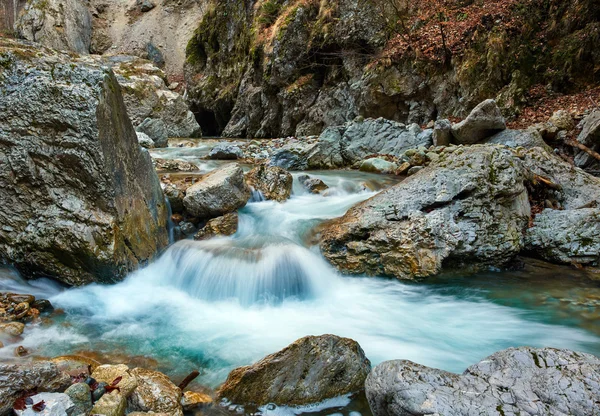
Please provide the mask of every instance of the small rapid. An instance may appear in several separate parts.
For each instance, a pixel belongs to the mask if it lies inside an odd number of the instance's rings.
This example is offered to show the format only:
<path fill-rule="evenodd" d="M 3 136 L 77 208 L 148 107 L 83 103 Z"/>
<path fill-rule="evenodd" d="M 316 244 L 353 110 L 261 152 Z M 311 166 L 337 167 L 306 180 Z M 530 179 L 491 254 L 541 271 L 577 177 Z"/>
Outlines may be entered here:
<path fill-rule="evenodd" d="M 552 314 L 534 309 L 506 306 L 493 301 L 479 288 L 462 287 L 454 281 L 451 292 L 446 285 L 405 283 L 392 279 L 342 276 L 324 260 L 311 238 L 315 226 L 324 220 L 342 215 L 351 206 L 374 195 L 380 189 L 389 185 L 393 179 L 354 172 L 315 173 L 330 186 L 329 194 L 324 196 L 305 193 L 295 180 L 294 196 L 285 203 L 255 200 L 240 211 L 239 230 L 234 236 L 202 241 L 184 240 L 173 245 L 156 261 L 132 274 L 123 282 L 110 286 L 94 285 L 66 290 L 44 281 L 24 282 L 16 276 L 0 279 L 0 288 L 24 292 L 35 289 L 37 294 L 49 296 L 54 305 L 67 313 L 55 318 L 52 324 L 27 328 L 22 345 L 42 356 L 93 351 L 110 356 L 118 353 L 130 357 L 154 357 L 157 368 L 173 376 L 183 375 L 196 368 L 202 368 L 200 383 L 215 386 L 222 382 L 232 368 L 251 363 L 284 347 L 302 336 L 329 333 L 352 338 L 359 342 L 374 364 L 390 359 L 402 358 L 460 373 L 469 365 L 498 350 L 521 345 L 562 347 L 598 353 L 599 338 L 591 332 L 555 321 Z"/>

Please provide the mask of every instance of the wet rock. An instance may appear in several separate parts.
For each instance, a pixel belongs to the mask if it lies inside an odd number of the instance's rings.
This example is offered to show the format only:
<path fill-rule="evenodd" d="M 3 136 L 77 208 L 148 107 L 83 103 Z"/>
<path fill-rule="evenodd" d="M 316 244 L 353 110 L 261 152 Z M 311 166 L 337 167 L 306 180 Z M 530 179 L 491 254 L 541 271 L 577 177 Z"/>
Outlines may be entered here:
<path fill-rule="evenodd" d="M 303 337 L 279 352 L 268 356 L 251 366 L 237 368 L 230 373 L 226 381 L 217 392 L 219 398 L 226 398 L 236 404 L 261 406 L 271 403 L 278 405 L 302 405 L 320 402 L 326 399 L 357 392 L 363 389 L 365 379 L 370 370 L 371 366 L 360 346 L 353 340 L 332 335 Z"/>
<path fill-rule="evenodd" d="M 90 413 L 94 415 L 115 416 L 124 416 L 127 408 L 127 399 L 118 391 L 116 390 L 109 393 L 103 395 L 99 400 L 95 402 L 93 407 Z"/>
<path fill-rule="evenodd" d="M 50 277 L 71 285 L 117 281 L 148 260 L 168 243 L 166 204 L 148 152 L 140 147 L 122 99 L 119 86 L 112 72 L 86 58 L 80 58 L 46 49 L 34 49 L 21 43 L 2 38 L 0 42 L 0 59 L 2 70 L 0 81 L 0 209 L 0 252 L 3 260 L 16 265 L 22 275 L 28 278 L 41 276 Z"/>
<path fill-rule="evenodd" d="M 200 169 L 194 164 L 186 161 L 173 159 L 168 159 L 154 158 L 153 161 L 155 169 L 159 171 L 171 171 L 188 172 L 197 171 Z"/>
<path fill-rule="evenodd" d="M 376 173 L 385 174 L 390 174 L 395 172 L 398 167 L 395 163 L 386 161 L 386 160 L 378 158 L 372 158 L 366 160 L 362 162 L 359 169 L 360 171 Z"/>
<path fill-rule="evenodd" d="M 190 222 L 186 221 L 183 221 L 179 223 L 179 227 L 181 231 L 182 234 L 187 237 L 193 235 L 197 230 L 194 224 Z"/>
<path fill-rule="evenodd" d="M 14 337 L 20 336 L 23 333 L 25 326 L 23 323 L 17 322 L 9 322 L 7 323 L 0 323 L 0 335 L 4 334 L 7 335 Z"/>
<path fill-rule="evenodd" d="M 101 364 L 98 362 L 90 358 L 74 355 L 69 355 L 65 356 L 61 356 L 52 358 L 51 361 L 56 364 L 59 370 L 68 374 L 73 377 L 85 374 L 89 375 Z"/>
<path fill-rule="evenodd" d="M 203 393 L 189 391 L 185 391 L 181 399 L 181 404 L 184 411 L 189 411 L 209 405 L 213 402 L 212 398 L 208 395 Z"/>
<path fill-rule="evenodd" d="M 565 414 L 582 416 L 600 413 L 600 404 L 597 399 L 600 395 L 600 359 L 588 354 L 549 348 L 539 349 L 520 347 L 501 351 L 468 368 L 462 375 L 451 373 L 402 360 L 384 362 L 373 369 L 366 381 L 366 395 L 374 416 L 451 415 L 510 415 L 519 414 L 544 415 Z"/>
<path fill-rule="evenodd" d="M 450 144 L 452 140 L 452 133 L 451 131 L 452 127 L 452 123 L 446 119 L 437 120 L 434 124 L 433 135 L 433 146 L 446 146 Z"/>
<path fill-rule="evenodd" d="M 477 143 L 505 129 L 506 125 L 499 108 L 494 100 L 489 99 L 484 101 L 475 107 L 466 119 L 452 127 L 452 133 L 455 143 L 462 144 L 472 144 Z"/>
<path fill-rule="evenodd" d="M 244 179 L 244 175 L 242 169 L 236 164 L 230 164 L 213 171 L 201 178 L 201 180 L 187 189 L 184 201 L 184 205 L 186 209 L 190 214 L 200 218 L 213 218 L 236 210 L 241 207 L 245 206 L 250 197 L 250 190 Z"/>
<path fill-rule="evenodd" d="M 168 200 L 171 207 L 172 213 L 182 213 L 184 210 L 183 199 L 185 195 L 178 187 L 172 184 L 162 184 L 164 194 Z"/>
<path fill-rule="evenodd" d="M 219 143 L 209 152 L 208 157 L 209 159 L 218 160 L 234 160 L 239 159 L 243 157 L 243 152 L 239 146 L 229 143 Z"/>
<path fill-rule="evenodd" d="M 324 224 L 321 239 L 321 249 L 326 258 L 343 272 L 392 276 L 402 279 L 421 278 L 437 274 L 444 264 L 468 262 L 470 266 L 478 265 L 502 265 L 518 253 L 523 246 L 522 230 L 527 226 L 530 212 L 527 192 L 523 184 L 526 177 L 520 162 L 511 150 L 497 146 L 477 145 L 442 153 L 439 159 L 399 184 L 350 209 L 343 217 Z"/>
<path fill-rule="evenodd" d="M 517 130 L 506 129 L 501 132 L 496 134 L 485 140 L 485 143 L 494 144 L 502 144 L 514 148 L 521 147 L 528 148 L 539 147 L 550 150 L 549 146 L 545 143 L 539 131 L 535 129 Z"/>
<path fill-rule="evenodd" d="M 229 236 L 234 234 L 237 232 L 238 224 L 238 216 L 237 212 L 232 212 L 216 218 L 209 220 L 204 227 L 203 227 L 195 234 L 194 239 L 197 240 L 204 240 L 219 236 Z"/>
<path fill-rule="evenodd" d="M 137 136 L 138 142 L 141 146 L 147 149 L 152 149 L 156 146 L 155 145 L 154 141 L 146 134 L 141 132 L 136 132 Z"/>
<path fill-rule="evenodd" d="M 318 194 L 330 188 L 320 179 L 312 177 L 308 175 L 301 175 L 297 177 L 301 184 L 305 189 L 314 194 Z"/>
<path fill-rule="evenodd" d="M 73 405 L 73 411 L 70 413 L 76 416 L 89 414 L 93 406 L 91 398 L 91 393 L 89 385 L 85 383 L 75 383 L 67 389 L 64 393 L 69 396 Z"/>
<path fill-rule="evenodd" d="M 586 208 L 561 211 L 551 209 L 547 209 L 535 216 L 533 226 L 527 230 L 525 241 L 526 249 L 549 261 L 556 263 L 591 265 L 598 266 L 600 259 L 600 208 Z"/>
<path fill-rule="evenodd" d="M 19 364 L 0 363 L 0 415 L 9 414 L 14 402 L 20 395 L 23 391 L 34 390 L 51 392 L 64 391 L 71 383 L 71 378 L 66 374 L 60 371 L 55 364 L 47 361 L 35 361 L 35 362 Z"/>
<path fill-rule="evenodd" d="M 128 398 L 138 386 L 138 382 L 134 373 L 129 367 L 123 364 L 117 365 L 102 365 L 98 367 L 93 371 L 92 376 L 99 383 L 103 382 L 109 385 L 113 385 L 111 384 L 121 376 L 121 380 L 115 385 L 120 388 L 120 393 L 126 398 Z"/>
<path fill-rule="evenodd" d="M 167 128 L 165 122 L 161 119 L 156 119 L 146 118 L 137 126 L 136 131 L 140 132 L 145 134 L 152 139 L 156 147 L 167 147 L 169 138 Z"/>
<path fill-rule="evenodd" d="M 33 405 L 26 405 L 26 410 L 15 410 L 16 415 L 21 416 L 78 416 L 82 413 L 76 413 L 76 407 L 67 394 L 61 393 L 39 393 L 31 397 L 31 400 L 34 405 L 43 402 L 43 409 L 40 411 L 33 409 Z"/>
<path fill-rule="evenodd" d="M 245 178 L 248 185 L 255 190 L 260 192 L 267 200 L 273 200 L 282 202 L 290 198 L 292 190 L 293 178 L 291 174 L 282 168 L 275 166 L 269 166 L 261 164 L 246 174 Z"/>
<path fill-rule="evenodd" d="M 20 38 L 39 43 L 53 49 L 74 51 L 80 54 L 89 54 L 92 32 L 92 17 L 85 3 L 78 0 L 33 0 L 27 2 L 15 26 Z"/>
<path fill-rule="evenodd" d="M 171 382 L 169 378 L 163 374 L 158 372 L 140 368 L 136 368 L 130 372 L 137 378 L 138 386 L 128 400 L 128 408 L 133 411 L 156 412 L 158 413 L 163 412 L 172 415 L 183 415 L 182 408 L 180 403 L 182 395 L 181 390 Z"/>
<path fill-rule="evenodd" d="M 600 110 L 595 110 L 586 117 L 584 119 L 581 124 L 582 125 L 582 129 L 577 139 L 577 141 L 588 147 L 596 151 L 600 150 Z M 597 160 L 587 153 L 577 149 L 574 161 L 576 166 L 581 167 L 590 167 L 598 163 Z"/>

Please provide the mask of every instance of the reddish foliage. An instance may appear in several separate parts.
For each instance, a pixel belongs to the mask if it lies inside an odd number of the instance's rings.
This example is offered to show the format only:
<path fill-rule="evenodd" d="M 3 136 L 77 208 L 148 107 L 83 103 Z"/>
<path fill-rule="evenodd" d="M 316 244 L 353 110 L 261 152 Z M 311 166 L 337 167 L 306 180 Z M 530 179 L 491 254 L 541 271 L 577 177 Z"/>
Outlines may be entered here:
<path fill-rule="evenodd" d="M 37 403 L 32 406 L 32 409 L 37 412 L 40 412 L 44 410 L 46 406 L 44 401 L 43 400 Z"/>
<path fill-rule="evenodd" d="M 37 390 L 31 390 L 23 393 L 20 397 L 16 399 L 12 407 L 16 410 L 25 410 L 28 401 L 31 401 L 31 397 L 37 394 Z"/>

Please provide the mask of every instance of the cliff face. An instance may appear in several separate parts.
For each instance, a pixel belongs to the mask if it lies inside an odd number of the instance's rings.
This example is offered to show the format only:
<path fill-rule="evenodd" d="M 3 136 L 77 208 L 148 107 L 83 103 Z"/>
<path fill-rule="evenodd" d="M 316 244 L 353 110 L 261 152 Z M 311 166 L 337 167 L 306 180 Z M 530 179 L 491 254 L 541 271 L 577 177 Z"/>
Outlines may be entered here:
<path fill-rule="evenodd" d="M 256 137 L 315 134 L 327 126 L 342 123 L 357 116 L 390 118 L 398 121 L 423 123 L 441 116 L 465 116 L 470 108 L 485 98 L 496 98 L 507 116 L 515 115 L 530 98 L 530 89 L 536 86 L 557 93 L 579 91 L 599 81 L 600 54 L 595 46 L 600 38 L 600 6 L 592 0 L 550 1 L 534 0 L 502 0 L 483 3 L 446 0 L 443 15 L 431 11 L 427 5 L 406 9 L 406 15 L 395 15 L 378 0 L 319 1 L 315 0 L 285 1 L 281 0 L 241 1 L 221 0 L 212 2 L 188 45 L 185 72 L 191 106 L 209 134 Z"/>

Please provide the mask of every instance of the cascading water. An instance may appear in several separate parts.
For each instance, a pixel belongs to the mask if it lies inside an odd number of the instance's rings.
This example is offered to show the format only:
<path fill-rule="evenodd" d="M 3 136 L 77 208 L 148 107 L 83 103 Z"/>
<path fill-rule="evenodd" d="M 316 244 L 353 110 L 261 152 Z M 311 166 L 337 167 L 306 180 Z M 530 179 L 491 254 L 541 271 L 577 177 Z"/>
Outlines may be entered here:
<path fill-rule="evenodd" d="M 457 372 L 493 352 L 512 346 L 522 345 L 563 347 L 598 353 L 598 336 L 579 328 L 569 327 L 552 312 L 544 309 L 505 306 L 491 300 L 490 290 L 453 283 L 439 285 L 407 284 L 391 279 L 342 277 L 307 242 L 314 226 L 323 220 L 341 215 L 352 205 L 373 195 L 368 189 L 387 185 L 384 177 L 345 172 L 320 175 L 331 187 L 327 196 L 305 194 L 295 182 L 295 196 L 284 204 L 268 201 L 251 203 L 241 210 L 238 232 L 234 236 L 201 242 L 186 240 L 174 244 L 157 261 L 131 275 L 122 283 L 110 286 L 93 285 L 68 290 L 46 285 L 35 289 L 51 296 L 51 302 L 67 312 L 52 325 L 27 328 L 22 344 L 43 356 L 90 350 L 113 354 L 117 351 L 132 356 L 149 356 L 158 360 L 157 367 L 175 377 L 188 373 L 191 369 L 202 368 L 200 382 L 214 386 L 222 382 L 232 368 L 250 363 L 287 345 L 304 335 L 331 333 L 356 339 L 374 364 L 389 359 L 402 358 Z M 11 290 L 32 291 L 27 283 L 8 278 Z M 8 284 L 0 278 L 0 288 Z M 10 352 L 0 350 L 0 357 Z"/>

